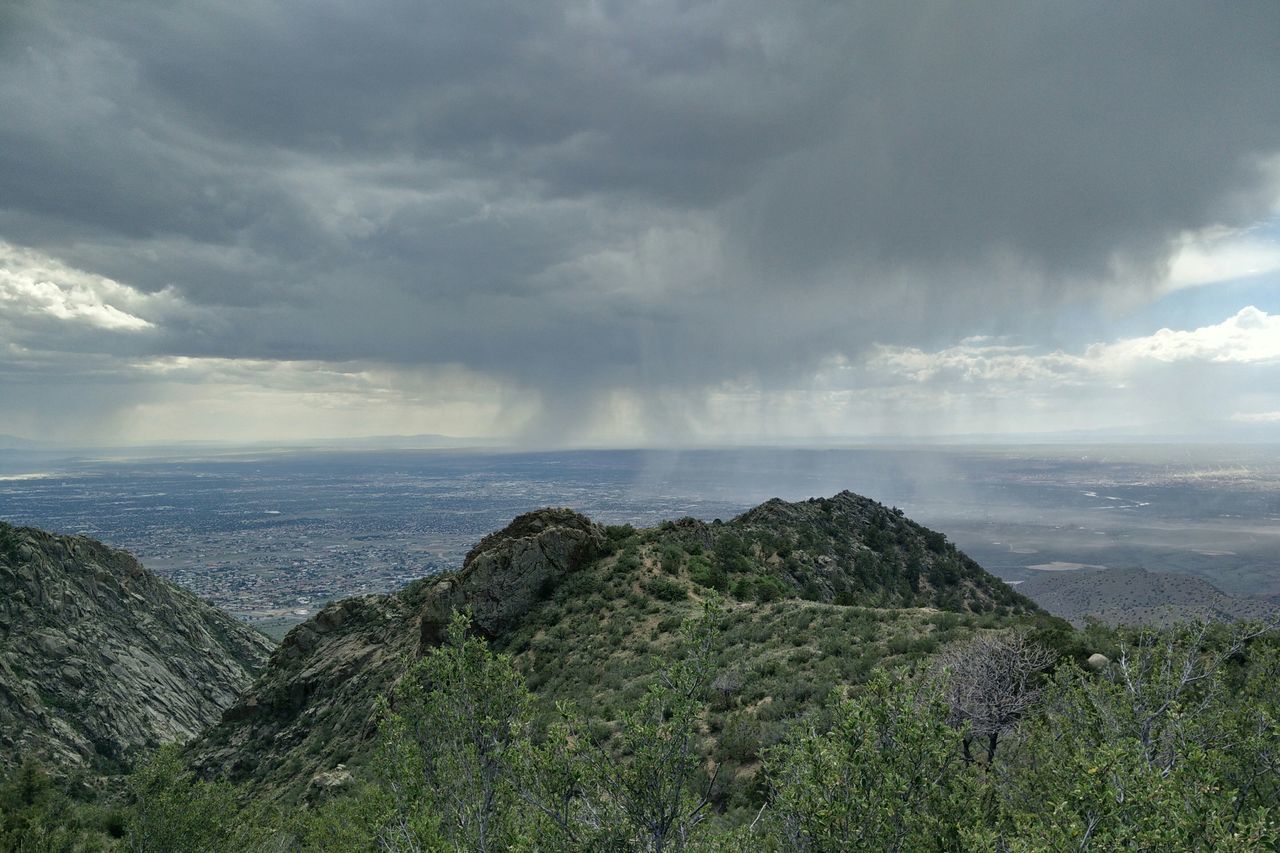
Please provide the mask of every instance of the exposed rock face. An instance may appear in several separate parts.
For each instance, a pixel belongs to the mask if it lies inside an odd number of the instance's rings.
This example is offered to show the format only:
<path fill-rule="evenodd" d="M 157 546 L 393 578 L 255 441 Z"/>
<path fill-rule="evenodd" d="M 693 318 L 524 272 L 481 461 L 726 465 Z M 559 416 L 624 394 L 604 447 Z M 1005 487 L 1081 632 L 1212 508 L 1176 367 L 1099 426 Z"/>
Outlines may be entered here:
<path fill-rule="evenodd" d="M 343 764 L 339 764 L 334 770 L 317 773 L 310 781 L 308 796 L 311 800 L 324 800 L 354 785 L 356 780 L 352 773 Z"/>
<path fill-rule="evenodd" d="M 34 756 L 53 768 L 114 769 L 128 764 L 138 751 L 174 740 L 187 740 L 214 723 L 265 664 L 273 648 L 270 640 L 189 593 L 145 570 L 131 555 L 82 537 L 66 537 L 0 523 L 0 769 Z"/>
<path fill-rule="evenodd" d="M 375 708 L 378 697 L 385 694 L 418 649 L 420 613 L 428 586 L 420 581 L 396 594 L 363 596 L 332 604 L 287 634 L 262 677 L 224 714 L 222 722 L 193 744 L 193 764 L 207 773 L 239 781 L 250 779 L 284 788 L 348 761 L 363 750 L 364 741 L 376 734 Z M 293 767 L 285 759 L 296 756 Z"/>
<path fill-rule="evenodd" d="M 435 587 L 422 616 L 422 641 L 425 646 L 438 645 L 453 611 L 461 607 L 470 607 L 474 626 L 488 637 L 497 637 L 510 628 L 570 572 L 595 558 L 604 547 L 605 537 L 600 527 L 571 509 L 549 509 L 523 514 L 502 530 L 484 538 L 468 553 L 462 570 L 456 578 L 443 580 Z"/>

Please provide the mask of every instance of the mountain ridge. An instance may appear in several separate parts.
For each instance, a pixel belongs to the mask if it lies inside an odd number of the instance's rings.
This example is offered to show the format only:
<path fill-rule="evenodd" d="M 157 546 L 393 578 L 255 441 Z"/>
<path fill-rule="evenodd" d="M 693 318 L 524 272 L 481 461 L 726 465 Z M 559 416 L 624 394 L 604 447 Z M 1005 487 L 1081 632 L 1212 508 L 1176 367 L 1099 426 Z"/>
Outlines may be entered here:
<path fill-rule="evenodd" d="M 1280 604 L 1257 598 L 1242 598 L 1228 595 L 1202 578 L 1181 573 L 1152 571 L 1142 568 L 1118 568 L 1095 570 L 1085 569 L 1059 572 L 1043 571 L 1018 585 L 1019 592 L 1034 600 L 1047 610 L 1079 626 L 1089 619 L 1096 619 L 1110 625 L 1167 625 L 1196 620 L 1230 621 L 1245 620 L 1274 621 L 1280 614 Z"/>
<path fill-rule="evenodd" d="M 1038 607 L 986 572 L 936 533 L 869 499 L 847 493 L 791 504 L 774 499 L 726 523 L 683 518 L 643 530 L 598 524 L 568 508 L 546 508 L 523 514 L 473 546 L 460 570 L 419 580 L 394 594 L 354 598 L 332 604 L 285 636 L 263 675 L 214 727 L 192 745 L 189 755 L 201 774 L 269 788 L 290 799 L 307 795 L 309 780 L 327 778 L 339 765 L 359 767 L 377 730 L 374 708 L 389 693 L 407 662 L 438 643 L 453 611 L 469 611 L 473 628 L 509 655 L 547 703 L 564 698 L 590 706 L 602 720 L 614 720 L 642 689 L 651 658 L 668 648 L 680 623 L 710 594 L 727 600 L 726 666 L 734 672 L 726 683 L 742 683 L 724 698 L 723 719 L 747 732 L 735 741 L 742 773 L 750 774 L 758 750 L 793 707 L 833 686 L 856 683 L 884 658 L 919 656 L 984 621 L 1045 616 Z"/>
<path fill-rule="evenodd" d="M 136 755 L 168 741 L 190 739 L 217 720 L 265 664 L 272 646 L 269 640 L 196 596 L 149 572 L 133 556 L 84 537 L 59 535 L 0 522 L 0 770 L 33 756 L 51 767 L 109 772 L 128 767 Z"/>

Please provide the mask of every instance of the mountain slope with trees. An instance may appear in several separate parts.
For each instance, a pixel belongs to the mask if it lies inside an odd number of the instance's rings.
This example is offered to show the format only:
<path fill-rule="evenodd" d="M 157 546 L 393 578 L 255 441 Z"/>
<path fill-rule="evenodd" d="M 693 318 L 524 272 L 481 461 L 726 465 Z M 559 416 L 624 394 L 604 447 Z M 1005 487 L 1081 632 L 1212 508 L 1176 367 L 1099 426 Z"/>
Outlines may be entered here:
<path fill-rule="evenodd" d="M 681 520 L 647 530 L 599 526 L 568 510 L 537 510 L 478 543 L 458 573 L 419 581 L 397 595 L 336 603 L 288 636 L 261 680 L 189 751 L 167 748 L 98 797 L 58 785 L 29 763 L 0 784 L 0 849 L 210 851 L 482 850 L 750 851 L 1140 849 L 1274 851 L 1280 838 L 1280 640 L 1273 626 L 1202 623 L 1162 629 L 1072 628 L 1014 594 L 889 509 L 846 495 L 798 504 L 771 502 L 725 524 Z"/>
<path fill-rule="evenodd" d="M 600 732 L 615 730 L 623 712 L 642 695 L 653 657 L 668 653 L 681 625 L 709 595 L 724 598 L 727 623 L 717 703 L 709 722 L 720 759 L 735 766 L 716 793 L 722 802 L 746 798 L 759 765 L 759 749 L 778 737 L 784 722 L 837 687 L 863 682 L 878 663 L 923 658 L 941 645 L 977 630 L 1037 618 L 1050 625 L 1039 609 L 960 553 L 940 535 L 869 499 L 848 493 L 791 504 L 775 499 L 725 524 L 686 519 L 645 530 L 601 526 L 567 509 L 545 509 L 524 515 L 474 546 L 459 572 L 422 580 L 395 594 L 352 599 L 329 606 L 287 635 L 263 677 L 192 750 L 195 763 L 206 775 L 262 785 L 293 800 L 343 766 L 363 764 L 376 731 L 376 700 L 392 691 L 407 663 L 439 645 L 455 611 L 469 612 L 475 630 L 512 658 L 546 709 L 563 700 L 573 701 L 594 719 Z"/>

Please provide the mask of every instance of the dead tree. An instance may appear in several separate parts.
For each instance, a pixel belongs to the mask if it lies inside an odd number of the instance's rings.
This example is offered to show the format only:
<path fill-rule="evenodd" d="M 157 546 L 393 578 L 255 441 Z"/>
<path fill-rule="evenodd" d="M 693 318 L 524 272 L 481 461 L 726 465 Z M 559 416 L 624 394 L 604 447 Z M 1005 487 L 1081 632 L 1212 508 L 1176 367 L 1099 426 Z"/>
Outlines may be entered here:
<path fill-rule="evenodd" d="M 1037 702 L 1041 693 L 1038 683 L 1040 674 L 1054 663 L 1056 656 L 1052 650 L 1030 639 L 1027 631 L 1016 630 L 1008 632 L 980 634 L 967 641 L 944 650 L 937 659 L 935 672 L 941 680 L 944 698 L 950 709 L 949 723 L 964 730 L 962 746 L 966 763 L 973 763 L 972 743 L 975 739 L 985 743 L 985 757 L 988 764 L 994 757 L 1000 737 L 1014 726 Z"/>

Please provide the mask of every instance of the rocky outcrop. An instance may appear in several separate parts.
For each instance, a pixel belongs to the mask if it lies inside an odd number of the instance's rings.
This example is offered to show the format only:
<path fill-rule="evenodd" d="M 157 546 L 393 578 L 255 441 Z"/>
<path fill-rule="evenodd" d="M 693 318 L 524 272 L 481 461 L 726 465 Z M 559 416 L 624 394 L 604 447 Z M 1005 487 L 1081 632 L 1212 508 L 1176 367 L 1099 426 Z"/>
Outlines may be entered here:
<path fill-rule="evenodd" d="M 602 528 L 572 510 L 547 508 L 519 516 L 504 529 L 482 539 L 468 554 L 460 573 L 435 585 L 422 614 L 422 642 L 426 647 L 438 644 L 453 612 L 464 607 L 470 610 L 474 627 L 489 638 L 497 637 L 508 630 L 568 574 L 593 559 L 603 550 L 606 541 Z"/>
<path fill-rule="evenodd" d="M 145 570 L 132 556 L 83 537 L 66 537 L 0 523 L 0 770 L 32 755 L 52 768 L 118 769 L 127 765 L 142 750 L 170 741 L 186 741 L 216 721 L 263 667 L 272 651 L 270 640 L 185 591 Z"/>
<path fill-rule="evenodd" d="M 263 676 L 223 716 L 223 720 L 192 745 L 193 766 L 207 775 L 260 782 L 285 790 L 310 777 L 344 763 L 362 752 L 366 741 L 376 733 L 375 707 L 379 696 L 385 695 L 418 650 L 418 621 L 426 585 L 421 581 L 396 594 L 363 596 L 332 604 L 290 632 L 282 641 Z"/>

